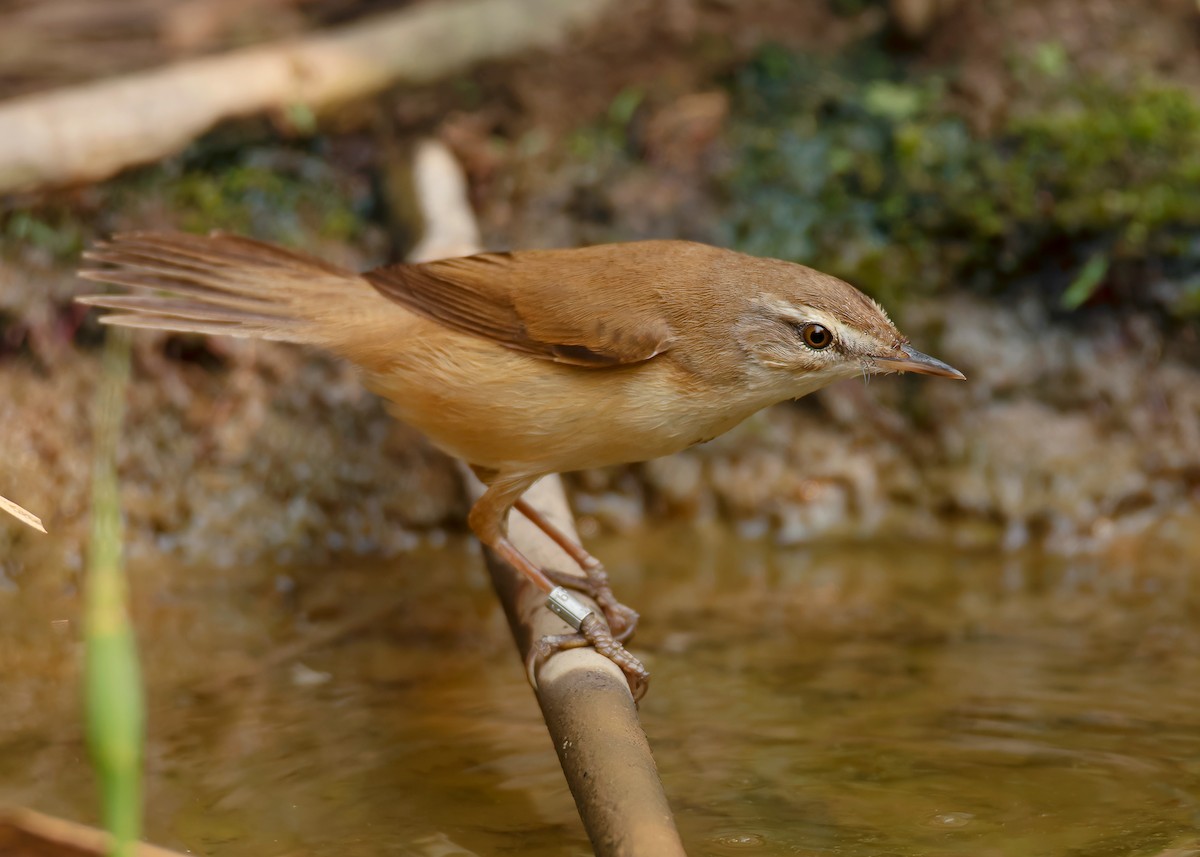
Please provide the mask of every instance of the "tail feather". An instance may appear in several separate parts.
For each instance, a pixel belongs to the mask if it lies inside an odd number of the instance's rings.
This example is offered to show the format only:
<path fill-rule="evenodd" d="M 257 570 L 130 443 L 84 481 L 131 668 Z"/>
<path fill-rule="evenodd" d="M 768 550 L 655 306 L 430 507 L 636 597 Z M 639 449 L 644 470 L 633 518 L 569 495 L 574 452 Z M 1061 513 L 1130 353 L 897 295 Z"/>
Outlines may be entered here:
<path fill-rule="evenodd" d="M 224 308 L 220 305 L 153 296 L 127 295 L 107 295 L 102 297 L 92 296 L 79 299 L 80 304 L 101 305 L 109 309 L 125 310 L 148 315 L 164 315 L 181 319 L 207 320 L 235 324 L 256 322 L 262 324 L 275 324 L 286 322 L 286 318 L 279 315 L 251 312 L 241 308 Z"/>
<path fill-rule="evenodd" d="M 85 279 L 151 291 L 151 295 L 98 294 L 79 297 L 79 302 L 120 311 L 100 317 L 103 323 L 136 327 L 322 344 L 320 320 L 332 301 L 344 301 L 360 295 L 378 299 L 369 285 L 356 274 L 306 254 L 240 237 L 218 234 L 208 236 L 139 232 L 120 234 L 85 253 L 86 259 L 101 266 L 82 269 L 79 275 Z"/>
<path fill-rule="evenodd" d="M 271 307 L 274 303 L 268 299 L 251 295 L 242 295 L 220 288 L 220 281 L 214 278 L 201 279 L 180 273 L 173 274 L 169 271 L 133 270 L 113 268 L 102 270 L 81 269 L 78 276 L 89 280 L 134 288 L 171 293 L 175 295 L 190 297 L 206 303 L 245 309 L 252 312 Z M 79 296 L 78 301 L 85 304 L 103 305 L 110 295 Z"/>
<path fill-rule="evenodd" d="M 184 275 L 215 288 L 221 288 L 220 281 L 237 271 L 239 267 L 245 267 L 246 263 L 232 264 L 232 260 L 220 257 L 205 260 L 165 251 L 141 250 L 113 244 L 98 244 L 92 249 L 84 252 L 84 258 L 92 262 L 117 266 L 133 267 L 143 271 L 172 275 Z M 256 269 L 266 267 L 261 265 L 255 265 Z"/>
<path fill-rule="evenodd" d="M 287 331 L 276 326 L 266 327 L 256 327 L 243 323 L 236 324 L 190 320 L 172 316 L 166 316 L 147 313 L 137 314 L 110 314 L 101 317 L 100 321 L 106 324 L 132 328 L 158 330 L 175 332 L 293 342 L 301 341 Z"/>
<path fill-rule="evenodd" d="M 249 238 L 214 231 L 206 236 L 184 233 L 167 233 L 135 231 L 115 234 L 111 241 L 98 244 L 97 249 L 134 253 L 142 252 L 157 258 L 201 262 L 206 267 L 212 266 L 305 268 L 330 274 L 342 275 L 348 273 L 345 269 L 308 254 Z"/>

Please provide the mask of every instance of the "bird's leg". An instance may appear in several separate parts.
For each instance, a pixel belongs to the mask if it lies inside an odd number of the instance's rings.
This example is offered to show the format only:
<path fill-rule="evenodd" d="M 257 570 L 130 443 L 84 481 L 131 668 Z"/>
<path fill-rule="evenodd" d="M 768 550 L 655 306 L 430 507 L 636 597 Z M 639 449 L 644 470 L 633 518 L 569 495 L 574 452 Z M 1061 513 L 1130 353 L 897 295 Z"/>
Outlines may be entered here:
<path fill-rule="evenodd" d="M 522 497 L 515 501 L 515 508 L 547 535 L 575 561 L 586 576 L 582 580 L 576 575 L 549 569 L 543 570 L 547 577 L 559 586 L 582 592 L 595 600 L 602 611 L 615 640 L 622 643 L 628 640 L 636 629 L 640 614 L 618 601 L 612 591 L 606 571 L 601 563 L 574 540 Z"/>
<path fill-rule="evenodd" d="M 643 696 L 647 686 L 649 674 L 645 667 L 624 648 L 597 614 L 567 591 L 565 587 L 557 586 L 551 577 L 522 554 L 509 539 L 507 533 L 507 515 L 520 496 L 536 480 L 525 478 L 518 480 L 493 481 L 469 512 L 468 522 L 476 536 L 510 565 L 548 594 L 548 605 L 555 613 L 577 629 L 578 633 L 547 636 L 532 645 L 526 659 L 527 674 L 536 689 L 536 671 L 546 659 L 557 651 L 589 645 L 616 664 L 626 676 L 635 701 Z"/>

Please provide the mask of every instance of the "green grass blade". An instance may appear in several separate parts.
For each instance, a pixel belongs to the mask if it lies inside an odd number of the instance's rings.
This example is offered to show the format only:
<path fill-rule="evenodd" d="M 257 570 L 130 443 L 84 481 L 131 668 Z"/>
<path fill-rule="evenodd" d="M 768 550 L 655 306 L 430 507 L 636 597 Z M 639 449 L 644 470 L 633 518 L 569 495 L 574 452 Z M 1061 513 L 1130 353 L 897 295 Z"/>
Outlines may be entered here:
<path fill-rule="evenodd" d="M 103 358 L 103 370 L 96 401 L 91 538 L 86 584 L 85 625 L 85 701 L 88 743 L 100 788 L 104 824 L 114 838 L 112 852 L 117 857 L 132 857 L 141 832 L 141 771 L 144 728 L 144 706 L 137 651 L 127 607 L 127 586 L 123 563 L 121 514 L 116 466 L 116 450 L 124 411 L 123 404 L 129 371 L 129 340 L 126 331 L 110 331 Z"/>

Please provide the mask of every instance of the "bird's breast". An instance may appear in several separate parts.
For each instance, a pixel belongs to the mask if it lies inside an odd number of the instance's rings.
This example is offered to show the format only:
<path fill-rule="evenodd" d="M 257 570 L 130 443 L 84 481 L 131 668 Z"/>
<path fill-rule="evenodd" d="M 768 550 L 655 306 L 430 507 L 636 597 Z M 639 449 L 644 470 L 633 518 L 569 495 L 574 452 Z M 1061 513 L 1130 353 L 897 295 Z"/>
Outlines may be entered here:
<path fill-rule="evenodd" d="M 737 390 L 715 389 L 693 371 L 685 371 L 664 356 L 628 366 L 595 369 L 565 365 L 516 352 L 496 344 L 433 327 L 403 350 L 390 365 L 367 372 L 367 385 L 390 401 L 392 412 L 428 435 L 442 450 L 476 465 L 507 472 L 559 472 L 645 460 L 669 454 L 723 433 L 762 406 L 739 397 Z"/>

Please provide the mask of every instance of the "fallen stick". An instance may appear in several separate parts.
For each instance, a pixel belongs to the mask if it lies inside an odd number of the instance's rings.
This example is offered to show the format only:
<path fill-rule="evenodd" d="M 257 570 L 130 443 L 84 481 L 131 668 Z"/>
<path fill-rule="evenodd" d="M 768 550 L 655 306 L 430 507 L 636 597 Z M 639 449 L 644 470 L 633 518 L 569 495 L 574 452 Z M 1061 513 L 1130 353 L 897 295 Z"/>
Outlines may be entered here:
<path fill-rule="evenodd" d="M 313 36 L 251 48 L 61 90 L 29 95 L 0 104 L 0 193 L 104 179 L 131 165 L 147 163 L 173 153 L 224 119 L 292 108 L 317 109 L 376 92 L 399 81 L 414 83 L 430 81 L 481 62 L 561 43 L 572 30 L 597 18 L 612 0 L 447 0 L 421 4 Z"/>
<path fill-rule="evenodd" d="M 587 647 L 554 654 L 539 671 L 537 695 L 550 735 L 589 838 L 598 857 L 686 857 L 626 680 L 614 663 Z M 460 168 L 442 145 L 426 141 L 417 148 L 414 166 L 414 190 L 426 223 L 425 237 L 410 256 L 411 262 L 479 252 L 479 238 Z M 489 551 L 485 555 L 493 583 L 504 607 L 523 662 L 532 643 L 548 634 L 565 633 L 572 630 L 545 606 L 546 595 Z M 514 512 L 510 517 L 510 537 L 519 550 L 541 567 L 576 568 L 568 556 L 524 517 Z M 573 537 L 577 537 L 560 479 L 554 475 L 541 480 L 525 495 L 531 504 Z M 477 497 L 483 488 L 467 471 Z"/>
<path fill-rule="evenodd" d="M 107 832 L 73 822 L 49 816 L 27 809 L 0 810 L 0 857 L 93 857 L 105 857 L 111 853 L 112 838 Z M 139 842 L 134 851 L 136 857 L 184 857 L 180 853 Z"/>
<path fill-rule="evenodd" d="M 14 502 L 0 495 L 0 511 L 6 512 L 27 525 L 43 533 L 47 532 L 40 518 Z"/>

